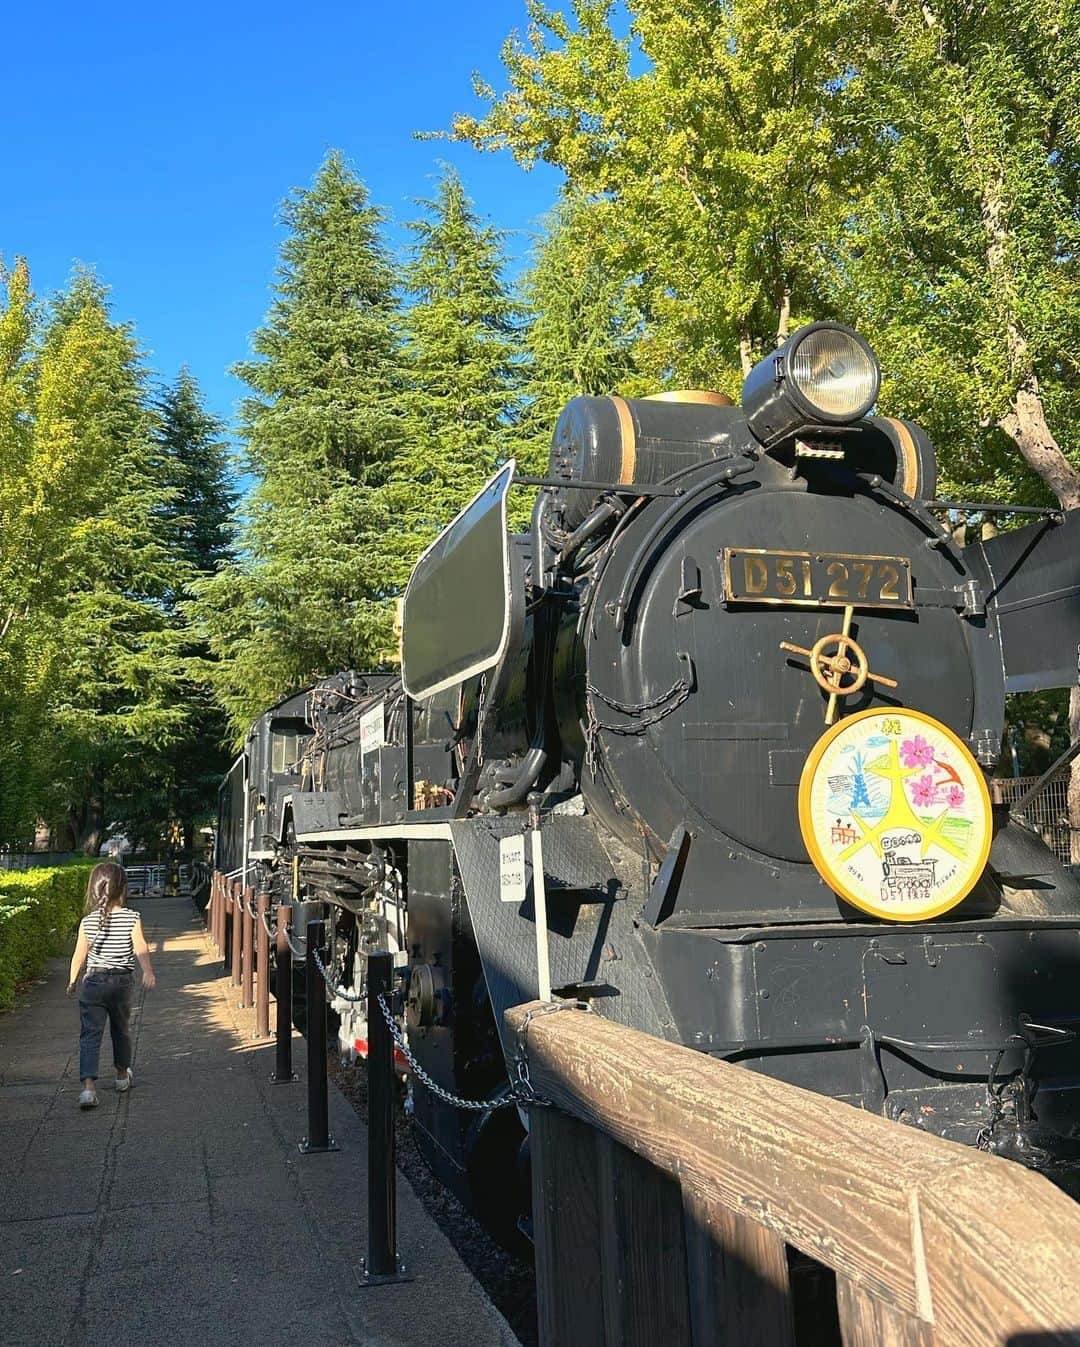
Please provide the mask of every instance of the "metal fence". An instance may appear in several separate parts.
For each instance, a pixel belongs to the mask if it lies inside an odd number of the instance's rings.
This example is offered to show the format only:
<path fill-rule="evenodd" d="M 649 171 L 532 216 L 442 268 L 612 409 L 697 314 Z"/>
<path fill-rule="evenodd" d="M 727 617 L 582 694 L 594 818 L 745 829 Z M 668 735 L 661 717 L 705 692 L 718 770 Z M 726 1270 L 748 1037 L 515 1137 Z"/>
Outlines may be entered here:
<path fill-rule="evenodd" d="M 138 864 L 125 866 L 127 877 L 129 895 L 133 897 L 161 897 L 170 891 L 170 876 L 175 875 L 178 882 L 174 890 L 185 896 L 190 895 L 196 886 L 192 865 L 185 863 L 174 867 L 164 864 Z"/>
<path fill-rule="evenodd" d="M 1070 824 L 1067 800 L 1070 772 L 1068 763 L 1044 784 L 1022 809 L 1021 814 L 1040 834 L 1059 860 L 1066 866 L 1073 864 L 1072 847 L 1072 829 Z M 1001 800 L 1010 805 L 1019 800 L 1040 779 L 1036 777 L 999 778 L 994 782 L 995 790 L 1000 789 Z"/>

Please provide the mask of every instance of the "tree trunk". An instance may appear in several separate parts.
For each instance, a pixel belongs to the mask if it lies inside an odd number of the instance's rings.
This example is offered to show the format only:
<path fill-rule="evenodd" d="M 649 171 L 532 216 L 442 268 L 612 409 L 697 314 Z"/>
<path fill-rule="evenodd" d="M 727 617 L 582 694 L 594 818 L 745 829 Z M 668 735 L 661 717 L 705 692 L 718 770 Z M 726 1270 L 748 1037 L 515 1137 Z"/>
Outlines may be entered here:
<path fill-rule="evenodd" d="M 787 340 L 789 334 L 791 310 L 791 291 L 789 287 L 785 287 L 782 293 L 779 307 L 776 340 L 778 346 Z"/>
<path fill-rule="evenodd" d="M 745 330 L 740 334 L 739 343 L 739 350 L 741 370 L 744 378 L 748 375 L 753 367 L 752 345 L 749 333 Z"/>
<path fill-rule="evenodd" d="M 91 783 L 81 809 L 81 825 L 79 831 L 79 847 L 89 857 L 98 856 L 104 837 L 105 826 L 104 813 L 104 790 L 102 781 L 98 778 Z"/>
<path fill-rule="evenodd" d="M 1008 411 L 999 423 L 1001 429 L 1013 439 L 1026 462 L 1052 490 L 1064 510 L 1080 508 L 1080 475 L 1067 460 L 1048 425 L 1037 377 L 1033 369 L 1029 369 L 1013 397 Z M 1013 339 L 1026 353 L 1026 343 L 1017 331 Z"/>
<path fill-rule="evenodd" d="M 74 824 L 69 815 L 69 818 L 55 825 L 50 836 L 51 845 L 49 849 L 65 852 L 71 852 L 77 849 L 76 840 L 77 836 Z"/>

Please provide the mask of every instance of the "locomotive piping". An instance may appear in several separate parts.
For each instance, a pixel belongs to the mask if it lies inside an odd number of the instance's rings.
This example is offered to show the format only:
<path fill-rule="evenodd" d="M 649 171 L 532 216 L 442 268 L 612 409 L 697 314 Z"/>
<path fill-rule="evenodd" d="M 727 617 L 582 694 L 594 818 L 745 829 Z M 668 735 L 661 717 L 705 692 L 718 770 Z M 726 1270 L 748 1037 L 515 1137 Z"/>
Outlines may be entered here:
<path fill-rule="evenodd" d="M 485 806 L 490 809 L 503 809 L 521 803 L 538 780 L 547 760 L 547 751 L 542 747 L 532 747 L 525 756 L 518 776 L 509 786 L 488 793 L 485 798 Z"/>

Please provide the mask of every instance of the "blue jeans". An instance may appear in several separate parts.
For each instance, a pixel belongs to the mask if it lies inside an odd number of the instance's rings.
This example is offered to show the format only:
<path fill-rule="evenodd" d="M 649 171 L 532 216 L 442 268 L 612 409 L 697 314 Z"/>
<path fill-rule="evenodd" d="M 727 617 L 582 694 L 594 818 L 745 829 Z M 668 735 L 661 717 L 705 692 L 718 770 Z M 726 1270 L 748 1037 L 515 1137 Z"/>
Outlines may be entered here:
<path fill-rule="evenodd" d="M 122 1072 L 131 1066 L 131 1039 L 129 1023 L 134 991 L 134 976 L 131 971 L 102 971 L 88 973 L 83 981 L 79 997 L 81 1026 L 80 1043 L 80 1079 L 97 1078 L 101 1042 L 106 1022 L 109 1021 L 115 1067 Z"/>

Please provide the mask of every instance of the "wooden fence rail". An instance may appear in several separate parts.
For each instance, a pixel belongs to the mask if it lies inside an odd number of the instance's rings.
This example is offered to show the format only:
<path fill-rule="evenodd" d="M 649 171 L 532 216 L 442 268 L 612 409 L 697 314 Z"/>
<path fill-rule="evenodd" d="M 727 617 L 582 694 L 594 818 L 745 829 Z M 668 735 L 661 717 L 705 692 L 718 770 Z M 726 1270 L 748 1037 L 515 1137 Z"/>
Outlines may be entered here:
<path fill-rule="evenodd" d="M 534 1088 L 558 1107 L 530 1109 L 534 1228 L 541 1347 L 801 1347 L 836 1342 L 853 1347 L 1080 1347 L 1080 1207 L 1043 1177 L 1007 1162 L 587 1014 L 570 1011 L 533 1017 L 527 1031 L 528 1065 Z M 532 1006 L 507 1012 L 515 1033 Z"/>

